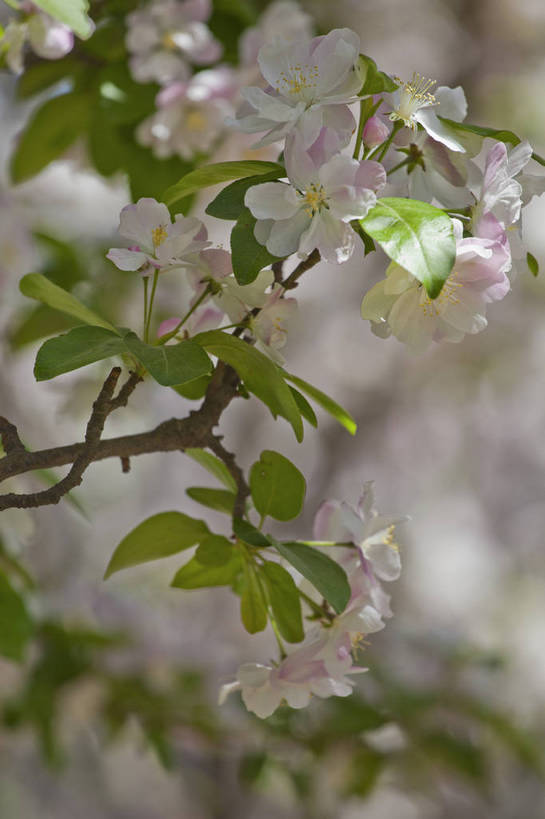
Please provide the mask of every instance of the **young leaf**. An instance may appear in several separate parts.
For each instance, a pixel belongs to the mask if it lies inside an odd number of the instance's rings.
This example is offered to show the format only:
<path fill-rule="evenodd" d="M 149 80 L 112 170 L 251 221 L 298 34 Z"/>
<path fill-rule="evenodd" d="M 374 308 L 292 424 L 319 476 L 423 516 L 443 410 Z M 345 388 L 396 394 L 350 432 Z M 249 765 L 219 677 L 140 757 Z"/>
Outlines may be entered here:
<path fill-rule="evenodd" d="M 281 543 L 275 541 L 273 545 L 282 556 L 308 580 L 312 583 L 315 587 L 332 606 L 337 613 L 342 612 L 350 598 L 350 588 L 345 571 L 339 564 L 315 548 L 300 543 Z"/>
<path fill-rule="evenodd" d="M 235 535 L 244 542 L 257 548 L 262 548 L 269 547 L 271 543 L 267 536 L 250 523 L 240 518 L 235 518 L 233 522 L 233 530 Z"/>
<path fill-rule="evenodd" d="M 451 219 L 439 209 L 427 203 L 410 199 L 385 197 L 378 201 L 361 223 L 365 231 L 378 242 L 389 257 L 416 277 L 425 287 L 430 298 L 436 298 L 439 294 L 444 282 L 452 270 L 456 253 L 456 247 Z"/>
<path fill-rule="evenodd" d="M 267 405 L 275 417 L 280 415 L 287 419 L 292 426 L 298 441 L 303 439 L 304 431 L 300 412 L 288 386 L 283 379 L 279 368 L 268 358 L 250 345 L 233 336 L 219 330 L 213 330 L 196 335 L 192 340 L 202 346 L 208 353 L 217 357 L 234 368 L 248 389 Z"/>
<path fill-rule="evenodd" d="M 290 386 L 290 390 L 300 411 L 303 418 L 314 427 L 318 426 L 317 418 L 311 406 L 302 393 Z"/>
<path fill-rule="evenodd" d="M 86 324 L 101 327 L 119 335 L 118 331 L 114 326 L 84 305 L 70 293 L 55 284 L 41 274 L 35 273 L 30 273 L 22 277 L 19 286 L 20 290 L 23 295 L 36 300 L 52 308 L 67 314 Z"/>
<path fill-rule="evenodd" d="M 338 404 L 331 398 L 320 390 L 302 379 L 286 372 L 282 371 L 286 380 L 290 381 L 311 398 L 346 429 L 350 434 L 355 435 L 357 428 L 356 423 L 350 413 Z"/>
<path fill-rule="evenodd" d="M 232 230 L 230 240 L 232 259 L 233 271 L 238 283 L 244 286 L 254 281 L 261 270 L 281 258 L 271 255 L 266 247 L 258 242 L 254 235 L 254 227 L 257 221 L 245 207 Z"/>
<path fill-rule="evenodd" d="M 51 98 L 35 111 L 22 134 L 12 155 L 10 168 L 12 183 L 19 183 L 36 175 L 51 162 L 61 156 L 87 128 L 91 113 L 91 96 L 77 92 L 70 92 Z"/>
<path fill-rule="evenodd" d="M 266 182 L 275 180 L 285 175 L 285 170 L 280 166 L 275 170 L 257 177 L 253 176 L 237 180 L 224 188 L 207 207 L 205 211 L 208 215 L 218 218 L 228 220 L 237 220 L 245 209 L 244 198 L 247 191 L 252 186 Z"/>
<path fill-rule="evenodd" d="M 514 132 L 504 129 L 497 129 L 475 125 L 464 122 L 458 122 L 445 117 L 440 117 L 441 120 L 456 131 L 463 132 L 476 135 L 483 138 L 489 137 L 498 141 L 515 146 L 519 144 L 521 140 Z M 545 167 L 545 158 L 534 152 L 531 157 L 541 165 Z"/>
<path fill-rule="evenodd" d="M 198 543 L 209 534 L 208 528 L 202 520 L 196 519 L 176 511 L 170 511 L 157 514 L 143 521 L 124 538 L 117 547 L 107 567 L 104 577 L 106 579 L 119 570 L 175 554 L 188 548 Z"/>
<path fill-rule="evenodd" d="M 70 28 L 80 37 L 84 39 L 90 36 L 94 29 L 93 23 L 87 15 L 89 8 L 89 4 L 88 0 L 33 0 L 35 5 L 57 20 L 63 23 Z"/>
<path fill-rule="evenodd" d="M 539 265 L 537 259 L 529 252 L 527 252 L 526 257 L 528 267 L 533 276 L 536 277 L 539 275 Z"/>
<path fill-rule="evenodd" d="M 240 610 L 242 623 L 250 635 L 264 630 L 267 624 L 267 611 L 262 591 L 255 567 L 250 561 L 246 560 L 244 563 L 244 584 L 241 599 Z"/>
<path fill-rule="evenodd" d="M 33 633 L 33 624 L 23 600 L 17 591 L 13 588 L 4 572 L 0 570 L 0 655 L 12 660 L 19 661 L 23 659 L 26 646 Z"/>
<path fill-rule="evenodd" d="M 200 448 L 188 448 L 184 450 L 185 454 L 198 463 L 211 474 L 224 484 L 227 488 L 233 492 L 237 492 L 237 486 L 233 477 L 223 462 L 214 455 Z"/>
<path fill-rule="evenodd" d="M 263 517 L 269 515 L 278 520 L 285 521 L 295 518 L 301 511 L 303 505 L 306 489 L 306 483 L 303 475 L 288 459 L 276 452 L 269 450 L 265 450 L 261 453 L 260 460 L 254 463 L 250 472 L 250 487 L 254 503 L 257 510 Z"/>
<path fill-rule="evenodd" d="M 240 555 L 232 549 L 232 555 L 228 563 L 221 566 L 206 566 L 202 564 L 194 557 L 178 570 L 171 584 L 172 588 L 193 589 L 229 585 L 233 584 L 242 570 L 242 561 Z"/>
<path fill-rule="evenodd" d="M 146 368 L 152 377 L 163 386 L 172 386 L 185 383 L 211 372 L 213 365 L 201 346 L 189 340 L 173 345 L 152 346 L 144 343 L 133 333 L 129 331 L 124 336 L 124 341 L 129 352 L 133 354 Z"/>
<path fill-rule="evenodd" d="M 272 562 L 266 562 L 262 568 L 262 576 L 265 581 L 275 620 L 282 636 L 290 643 L 300 642 L 304 637 L 301 608 L 301 602 L 297 587 L 291 575 L 281 566 Z"/>
<path fill-rule="evenodd" d="M 186 490 L 186 494 L 193 500 L 209 508 L 232 515 L 236 496 L 234 492 L 228 490 L 207 488 L 203 487 L 191 487 Z"/>
<path fill-rule="evenodd" d="M 398 84 L 389 76 L 383 72 L 378 70 L 377 66 L 374 60 L 366 55 L 360 54 L 359 57 L 358 69 L 360 72 L 363 84 L 359 94 L 360 96 L 364 96 L 386 92 L 393 92 L 398 88 Z"/>
<path fill-rule="evenodd" d="M 223 536 L 212 534 L 202 540 L 197 549 L 195 555 L 196 559 L 204 566 L 223 566 L 229 562 L 233 553 L 233 543 Z"/>
<path fill-rule="evenodd" d="M 162 197 L 162 201 L 171 206 L 191 194 L 203 188 L 244 177 L 258 176 L 278 170 L 285 174 L 285 170 L 277 163 L 254 160 L 223 162 L 203 166 L 187 174 L 177 183 L 166 190 Z"/>
<path fill-rule="evenodd" d="M 40 348 L 37 355 L 34 370 L 34 374 L 37 381 L 47 380 L 97 361 L 124 353 L 126 349 L 122 337 L 101 327 L 91 326 L 85 326 L 75 328 L 62 335 L 47 341 Z"/>

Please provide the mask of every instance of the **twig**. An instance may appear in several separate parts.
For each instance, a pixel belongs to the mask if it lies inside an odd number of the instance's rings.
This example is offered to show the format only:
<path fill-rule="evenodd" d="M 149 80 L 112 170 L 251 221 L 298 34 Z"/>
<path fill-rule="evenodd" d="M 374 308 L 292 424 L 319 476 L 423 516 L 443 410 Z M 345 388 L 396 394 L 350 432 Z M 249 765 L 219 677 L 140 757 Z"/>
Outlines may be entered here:
<path fill-rule="evenodd" d="M 235 481 L 237 488 L 237 493 L 233 511 L 233 517 L 243 517 L 245 510 L 245 503 L 246 499 L 250 494 L 250 490 L 245 480 L 243 471 L 236 462 L 235 455 L 227 451 L 221 442 L 221 436 L 211 436 L 207 446 L 225 465 Z"/>
<path fill-rule="evenodd" d="M 20 438 L 16 427 L 12 424 L 4 417 L 0 415 L 0 436 L 5 453 L 9 455 L 14 452 L 25 451 L 25 447 Z"/>
<path fill-rule="evenodd" d="M 308 270 L 317 264 L 321 258 L 318 250 L 314 249 L 310 254 L 307 259 L 303 260 L 292 272 L 282 284 L 285 290 L 289 290 L 297 287 L 299 278 Z"/>

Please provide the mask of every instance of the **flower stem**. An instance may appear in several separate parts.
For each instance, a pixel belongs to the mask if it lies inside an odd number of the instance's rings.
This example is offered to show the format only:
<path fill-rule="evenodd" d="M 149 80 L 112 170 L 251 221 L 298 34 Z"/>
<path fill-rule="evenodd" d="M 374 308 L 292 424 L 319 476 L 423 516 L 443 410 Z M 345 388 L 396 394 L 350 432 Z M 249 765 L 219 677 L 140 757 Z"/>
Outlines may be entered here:
<path fill-rule="evenodd" d="M 147 324 L 148 300 L 148 287 L 149 283 L 148 276 L 143 277 L 144 293 L 144 307 L 143 328 L 143 332 L 145 335 L 145 331 Z"/>
<path fill-rule="evenodd" d="M 367 157 L 369 160 L 373 155 L 378 153 L 376 160 L 380 162 L 384 157 L 394 138 L 397 133 L 404 124 L 398 121 L 394 125 L 390 134 L 386 140 L 381 144 L 372 149 L 372 150 Z"/>
<path fill-rule="evenodd" d="M 148 344 L 149 338 L 149 333 L 152 313 L 155 295 L 158 281 L 159 271 L 155 270 L 153 275 L 153 279 L 150 297 L 149 302 L 149 306 L 146 323 L 144 331 L 144 342 Z"/>
<path fill-rule="evenodd" d="M 402 160 L 387 172 L 387 176 L 389 176 L 395 172 L 399 169 L 407 165 L 412 161 L 411 158 L 406 157 L 408 158 L 406 158 Z"/>
<path fill-rule="evenodd" d="M 361 148 L 364 128 L 367 121 L 371 118 L 382 103 L 381 98 L 374 104 L 370 104 L 372 100 L 368 97 L 360 100 L 360 113 L 355 146 L 353 156 L 354 159 L 359 159 Z"/>
<path fill-rule="evenodd" d="M 177 334 L 180 329 L 185 323 L 197 308 L 203 302 L 210 292 L 210 288 L 208 285 L 203 292 L 189 310 L 172 331 L 165 334 L 155 341 L 153 345 L 163 345 Z"/>

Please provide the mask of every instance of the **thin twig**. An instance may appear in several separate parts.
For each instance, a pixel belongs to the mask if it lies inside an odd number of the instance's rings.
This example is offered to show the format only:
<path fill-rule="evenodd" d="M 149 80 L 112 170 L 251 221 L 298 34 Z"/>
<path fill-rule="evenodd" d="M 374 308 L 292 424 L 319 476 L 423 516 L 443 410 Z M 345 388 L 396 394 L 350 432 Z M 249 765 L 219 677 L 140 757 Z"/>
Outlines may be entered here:
<path fill-rule="evenodd" d="M 221 436 L 211 436 L 207 446 L 225 465 L 235 481 L 237 488 L 237 493 L 233 511 L 233 517 L 242 518 L 245 512 L 245 503 L 246 499 L 250 494 L 250 490 L 245 480 L 243 471 L 236 462 L 235 455 L 226 450 L 221 441 Z"/>
<path fill-rule="evenodd" d="M 297 287 L 299 278 L 307 271 L 318 263 L 321 258 L 318 250 L 314 249 L 310 254 L 307 259 L 303 260 L 292 272 L 282 284 L 285 290 L 289 290 Z"/>

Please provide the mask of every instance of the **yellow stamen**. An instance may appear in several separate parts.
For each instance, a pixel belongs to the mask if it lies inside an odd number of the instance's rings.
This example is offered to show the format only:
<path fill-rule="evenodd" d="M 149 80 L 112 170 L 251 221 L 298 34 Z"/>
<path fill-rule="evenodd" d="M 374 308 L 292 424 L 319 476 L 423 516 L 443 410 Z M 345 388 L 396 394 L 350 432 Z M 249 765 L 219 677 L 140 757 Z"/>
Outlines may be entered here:
<path fill-rule="evenodd" d="M 427 294 L 425 295 L 425 291 L 421 284 L 422 293 L 420 301 L 420 306 L 425 316 L 440 316 L 449 305 L 455 305 L 460 303 L 460 300 L 456 294 L 457 288 L 463 287 L 463 283 L 455 280 L 458 275 L 457 271 L 453 271 L 446 280 L 438 297 L 432 300 Z"/>
<path fill-rule="evenodd" d="M 319 74 L 319 70 L 317 65 L 303 65 L 300 64 L 288 67 L 288 73 L 281 72 L 277 91 L 286 92 L 291 95 L 297 95 L 306 90 L 316 87 Z"/>
<path fill-rule="evenodd" d="M 152 238 L 154 246 L 157 247 L 163 243 L 168 237 L 168 233 L 164 225 L 160 225 L 160 226 L 152 230 Z"/>
<path fill-rule="evenodd" d="M 186 118 L 186 125 L 189 131 L 201 132 L 205 130 L 207 126 L 207 122 L 206 118 L 202 112 L 196 109 L 194 109 L 189 111 Z"/>
<path fill-rule="evenodd" d="M 313 183 L 305 193 L 303 197 L 304 204 L 304 209 L 307 214 L 312 217 L 316 212 L 320 211 L 323 207 L 327 208 L 327 195 L 322 185 L 317 186 Z"/>
<path fill-rule="evenodd" d="M 399 551 L 399 548 L 397 544 L 394 540 L 395 525 L 388 526 L 388 528 L 382 542 L 384 544 L 389 546 L 396 551 Z"/>
<path fill-rule="evenodd" d="M 401 89 L 401 94 L 398 108 L 391 112 L 390 117 L 391 121 L 401 120 L 405 125 L 413 130 L 417 130 L 417 124 L 414 119 L 414 115 L 420 108 L 436 104 L 436 99 L 431 90 L 437 81 L 426 78 L 415 72 L 409 82 L 404 82 L 396 76 L 395 80 L 400 83 Z"/>

